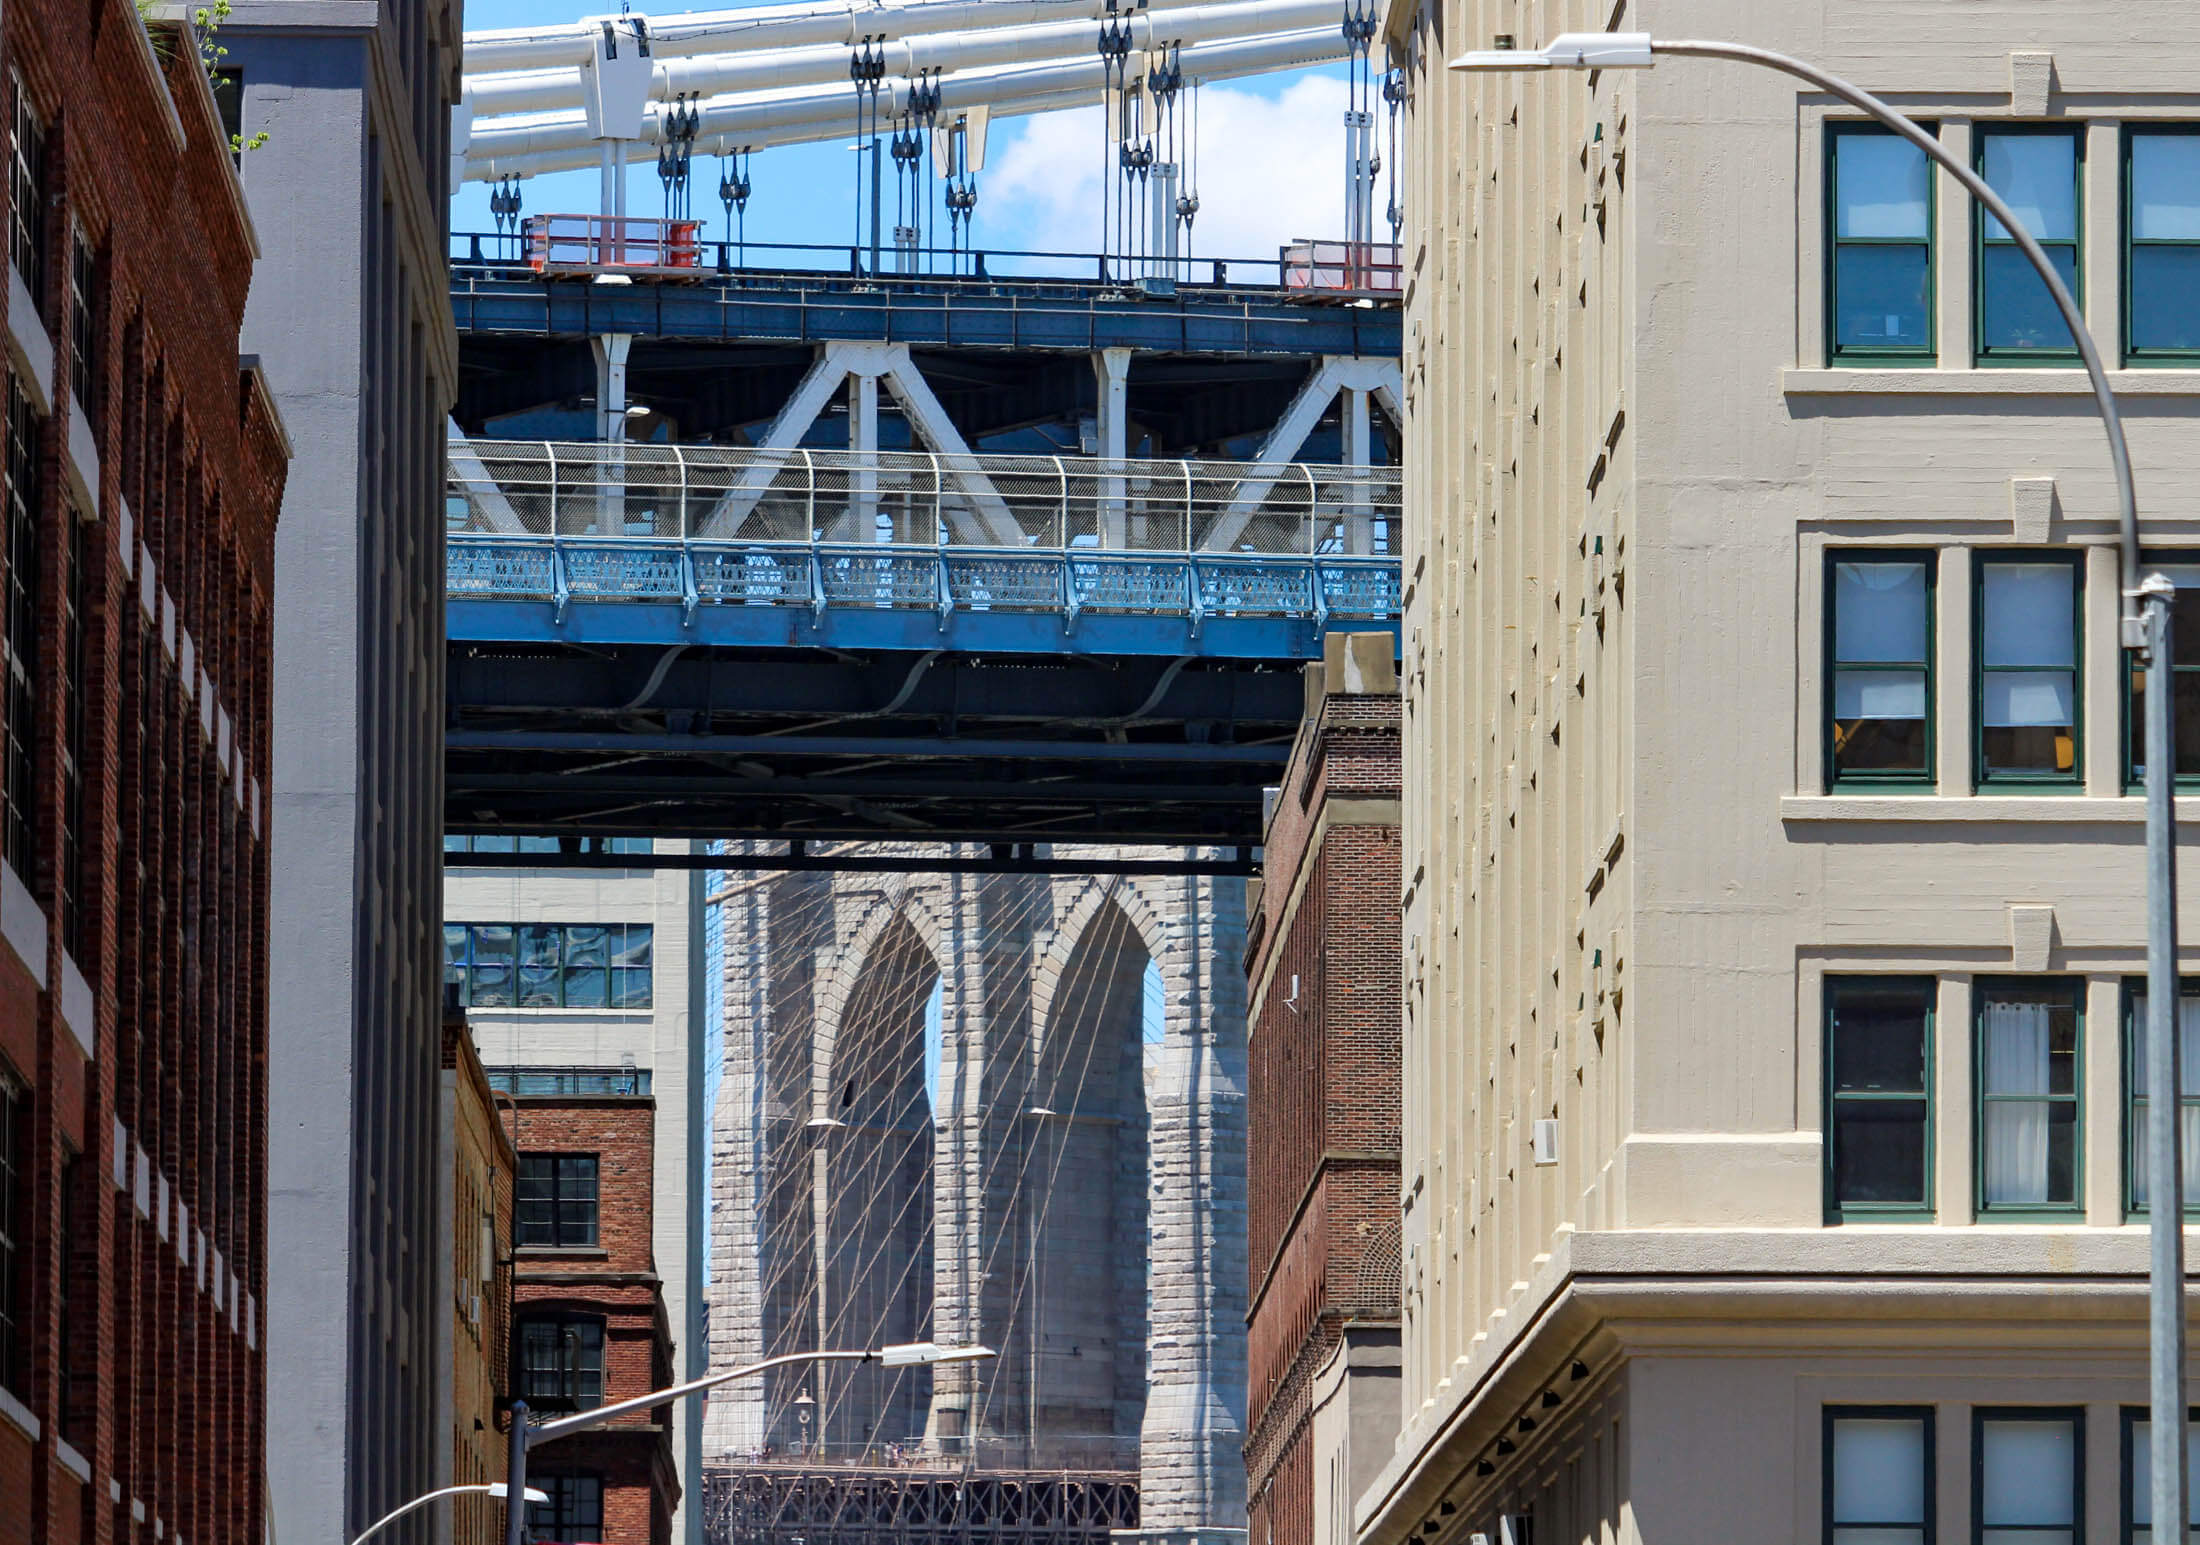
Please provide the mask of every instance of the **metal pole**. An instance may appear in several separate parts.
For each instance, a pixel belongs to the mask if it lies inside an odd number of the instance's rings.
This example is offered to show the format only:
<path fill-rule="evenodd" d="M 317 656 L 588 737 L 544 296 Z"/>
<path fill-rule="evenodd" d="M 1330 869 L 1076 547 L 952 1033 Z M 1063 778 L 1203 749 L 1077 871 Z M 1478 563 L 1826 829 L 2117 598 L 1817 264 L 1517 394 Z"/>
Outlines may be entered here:
<path fill-rule="evenodd" d="M 511 1406 L 511 1431 L 508 1450 L 507 1506 L 505 1540 L 507 1545 L 525 1545 L 526 1484 L 528 1465 L 528 1408 L 525 1400 L 514 1400 Z"/>
<path fill-rule="evenodd" d="M 2175 848 L 2173 836 L 2172 587 L 2164 576 L 2154 574 L 2142 584 L 2148 663 L 2144 717 L 2148 892 L 2146 1064 L 2147 1068 L 2150 1267 L 2150 1378 L 2153 1539 L 2183 1541 L 2188 1511 L 2185 1439 L 2187 1338 L 2184 1311 L 2184 1191 L 2179 1136 L 2182 1084 L 2177 1026 L 2179 999 L 2175 905 Z"/>

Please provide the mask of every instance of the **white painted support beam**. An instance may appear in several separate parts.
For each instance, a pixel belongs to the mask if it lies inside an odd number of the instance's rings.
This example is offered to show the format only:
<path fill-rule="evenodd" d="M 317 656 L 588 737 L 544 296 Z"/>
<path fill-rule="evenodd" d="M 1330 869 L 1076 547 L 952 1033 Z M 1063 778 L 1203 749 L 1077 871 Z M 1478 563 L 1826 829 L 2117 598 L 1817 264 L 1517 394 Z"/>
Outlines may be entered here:
<path fill-rule="evenodd" d="M 607 447 L 608 464 L 599 490 L 597 532 L 601 536 L 625 535 L 626 482 L 623 465 L 623 451 L 626 441 L 627 369 L 633 334 L 602 334 L 590 339 L 596 367 L 599 438 Z"/>
<path fill-rule="evenodd" d="M 893 532 L 880 532 L 878 517 L 878 476 L 875 456 L 878 449 L 879 375 L 876 371 L 856 370 L 848 377 L 849 449 L 860 457 L 852 481 L 850 507 L 851 539 L 864 542 L 893 541 Z"/>
<path fill-rule="evenodd" d="M 911 359 L 906 345 L 884 345 L 890 357 L 883 376 L 905 416 L 928 447 L 946 460 L 954 480 L 974 507 L 987 539 L 1000 546 L 1024 546 L 1021 530 L 989 476 L 978 466 L 975 455 Z M 954 514 L 947 512 L 943 500 L 943 512 L 953 521 Z"/>
<path fill-rule="evenodd" d="M 502 488 L 483 462 L 478 451 L 453 418 L 449 420 L 447 454 L 451 478 L 459 483 L 471 508 L 490 531 L 517 534 L 527 531 L 524 523 Z"/>
<path fill-rule="evenodd" d="M 1127 457 L 1127 378 L 1133 350 L 1121 346 L 1098 349 L 1092 356 L 1096 379 L 1096 410 L 1099 455 L 1105 463 L 1120 465 Z M 1103 478 L 1103 495 L 1100 512 L 1102 546 L 1117 552 L 1124 547 L 1127 521 L 1125 480 L 1118 475 Z"/>
<path fill-rule="evenodd" d="M 1369 393 L 1393 406 L 1402 395 L 1402 369 L 1398 360 L 1359 356 L 1324 356 L 1319 367 L 1310 375 L 1254 458 L 1255 466 L 1279 468 L 1292 461 L 1339 391 L 1350 391 L 1361 396 L 1361 446 L 1364 466 L 1368 448 L 1365 399 Z M 1277 476 L 1253 476 L 1244 483 L 1210 533 L 1205 546 L 1220 551 L 1233 547 L 1248 521 L 1275 488 Z M 1348 461 L 1353 426 L 1346 424 Z"/>
<path fill-rule="evenodd" d="M 757 448 L 764 451 L 790 451 L 796 447 L 849 373 L 838 352 L 839 345 L 829 344 L 823 347 L 780 411 Z M 786 461 L 763 457 L 744 470 L 695 532 L 702 537 L 733 537 L 781 470 L 793 461 L 792 455 Z"/>

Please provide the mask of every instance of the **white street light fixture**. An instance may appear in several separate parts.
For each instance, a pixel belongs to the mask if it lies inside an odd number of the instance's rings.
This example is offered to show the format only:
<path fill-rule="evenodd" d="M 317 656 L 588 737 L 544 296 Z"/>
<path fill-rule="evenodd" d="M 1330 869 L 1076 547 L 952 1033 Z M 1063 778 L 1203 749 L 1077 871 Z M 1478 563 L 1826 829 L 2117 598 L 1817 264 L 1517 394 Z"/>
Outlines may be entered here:
<path fill-rule="evenodd" d="M 500 1499 L 508 1496 L 508 1485 L 504 1482 L 454 1485 L 429 1492 L 406 1503 L 381 1518 L 355 1538 L 352 1545 L 360 1545 L 394 1521 L 417 1509 L 443 1498 L 464 1494 L 481 1494 Z M 527 1502 L 547 1502 L 551 1499 L 543 1492 L 529 1487 L 524 1493 Z"/>
<path fill-rule="evenodd" d="M 651 1393 L 587 1410 L 530 1428 L 527 1423 L 528 1407 L 523 1399 L 512 1402 L 512 1428 L 509 1449 L 509 1481 L 499 1491 L 519 1491 L 531 1501 L 548 1499 L 526 1488 L 528 1456 L 533 1447 L 572 1432 L 598 1426 L 616 1416 L 665 1405 L 731 1381 L 789 1365 L 818 1362 L 876 1362 L 889 1368 L 980 1360 L 998 1355 L 993 1349 L 981 1346 L 953 1347 L 921 1342 L 858 1350 L 834 1350 L 791 1353 L 726 1370 Z M 524 1508 L 506 1508 L 506 1545 L 524 1545 Z"/>
<path fill-rule="evenodd" d="M 2143 574 L 2134 483 L 2120 412 L 2098 348 L 2074 297 L 2030 230 L 1982 178 L 1922 126 L 1867 91 L 1804 60 L 1753 45 L 1707 40 L 1657 40 L 1647 33 L 1565 33 L 1537 51 L 1502 48 L 1466 52 L 1450 62 L 1449 68 L 1471 71 L 1648 68 L 1662 55 L 1721 59 L 1766 68 L 1803 80 L 1858 109 L 1914 145 L 1949 174 L 2003 227 L 2039 275 L 2074 340 L 2089 378 L 2106 437 L 2119 500 L 2120 642 L 2150 669 L 2144 716 L 2144 788 L 2146 804 L 2147 1002 L 2145 1072 L 2151 1090 L 2182 1089 L 2175 1020 L 2177 999 L 2173 696 L 2166 679 L 2172 659 L 2172 582 L 2160 572 Z M 2152 1516 L 2158 1519 L 2184 1519 L 2187 1515 L 2183 1193 L 2177 1100 L 2159 1097 L 2149 1102 L 2146 1143 L 2150 1180 L 2150 1369 Z"/>

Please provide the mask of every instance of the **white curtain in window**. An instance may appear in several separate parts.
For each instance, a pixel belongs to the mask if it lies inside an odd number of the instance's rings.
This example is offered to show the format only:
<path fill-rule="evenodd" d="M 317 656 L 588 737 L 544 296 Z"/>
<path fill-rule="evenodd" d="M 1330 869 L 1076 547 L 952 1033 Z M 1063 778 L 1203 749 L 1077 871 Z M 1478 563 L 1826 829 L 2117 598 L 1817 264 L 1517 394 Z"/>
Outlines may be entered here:
<path fill-rule="evenodd" d="M 1838 562 L 1835 567 L 1836 650 L 1839 661 L 1844 664 L 1923 661 L 1926 655 L 1927 590 L 1925 566 L 1913 561 Z"/>
<path fill-rule="evenodd" d="M 2200 997 L 2180 996 L 2178 1003 L 2178 1030 L 2182 1080 L 2186 1095 L 2200 1095 Z M 2188 1206 L 2195 1202 L 2194 1187 L 2200 1184 L 2200 1107 L 2180 1105 L 2179 1118 L 2181 1164 L 2186 1181 Z M 2141 1096 L 2149 1093 L 2145 1071 L 2146 998 L 2143 992 L 2133 997 L 2133 1087 Z M 2150 1193 L 2146 1130 L 2142 1122 L 2132 1133 L 2132 1200 L 2145 1206 Z"/>
<path fill-rule="evenodd" d="M 2042 1100 L 1988 1100 L 1985 1104 L 1985 1197 L 1989 1203 L 2045 1202 L 2048 1184 L 2048 1103 Z M 2049 1088 L 2050 1003 L 1988 1002 L 1985 1013 L 1985 1091 L 1990 1095 L 2046 1095 Z"/>

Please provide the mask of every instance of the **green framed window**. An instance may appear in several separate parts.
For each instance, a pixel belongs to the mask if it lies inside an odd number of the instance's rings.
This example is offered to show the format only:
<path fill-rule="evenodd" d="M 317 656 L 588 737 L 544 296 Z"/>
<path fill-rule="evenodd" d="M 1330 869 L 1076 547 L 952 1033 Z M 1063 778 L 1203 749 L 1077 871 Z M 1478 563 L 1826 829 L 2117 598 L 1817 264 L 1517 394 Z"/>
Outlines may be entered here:
<path fill-rule="evenodd" d="M 2150 1414 L 2144 1407 L 2124 1407 L 2121 1412 L 2121 1504 L 2122 1538 L 2126 1545 L 2152 1545 L 2151 1510 L 2152 1463 Z M 2200 1540 L 2200 1407 L 2188 1412 L 2187 1455 L 2188 1541 Z"/>
<path fill-rule="evenodd" d="M 2084 1433 L 2082 1411 L 2075 1408 L 1976 1408 L 1972 1410 L 1973 1545 L 2077 1545 L 2083 1536 Z"/>
<path fill-rule="evenodd" d="M 2077 1213 L 2081 1204 L 2081 1064 L 2083 983 L 2075 980 L 2027 979 L 1980 983 L 1975 998 L 1975 1065 L 1978 1203 L 1981 1214 Z"/>
<path fill-rule="evenodd" d="M 1825 986 L 1827 1205 L 1833 1221 L 1883 1216 L 1929 1218 L 1932 1212 L 1931 1067 L 1935 981 L 1929 977 L 1828 977 Z"/>
<path fill-rule="evenodd" d="M 2150 1096 L 2144 1053 L 2144 1032 L 2147 997 L 2144 978 L 2133 978 L 2124 985 L 2123 1055 L 2127 1101 L 2125 1116 L 2125 1206 L 2128 1214 L 2146 1213 L 2150 1188 L 2145 1127 Z M 2200 1216 L 2200 1197 L 2193 1192 L 2200 1179 L 2200 978 L 2181 978 L 2176 1016 L 2180 1051 L 2179 1134 L 2181 1160 L 2187 1187 L 2186 1216 Z"/>
<path fill-rule="evenodd" d="M 2083 559 L 2076 555 L 1982 554 L 1975 567 L 1975 780 L 1980 787 L 2081 786 L 2082 638 Z"/>
<path fill-rule="evenodd" d="M 1826 1406 L 1823 1411 L 1822 1464 L 1822 1537 L 1826 1545 L 1931 1545 L 1935 1537 L 1934 1456 L 1934 1413 L 1931 1407 L 1879 1406 Z"/>
<path fill-rule="evenodd" d="M 2082 131 L 2073 126 L 1983 126 L 1977 135 L 1976 169 L 2043 249 L 2072 295 L 2080 298 Z M 2078 360 L 2077 347 L 2046 286 L 2000 220 L 1978 208 L 1974 218 L 1974 316 L 1979 362 L 2032 363 Z"/>
<path fill-rule="evenodd" d="M 2200 311 L 2191 302 L 2200 289 L 2200 125 L 2143 126 L 2127 126 L 2124 138 L 2123 260 L 2124 264 L 2124 358 L 2130 365 L 2200 360 Z"/>
<path fill-rule="evenodd" d="M 1827 144 L 1827 333 L 1830 363 L 1928 365 L 1934 362 L 1933 295 L 1934 204 L 1930 161 L 1918 147 L 1875 124 L 1829 125 Z"/>
<path fill-rule="evenodd" d="M 444 980 L 457 988 L 460 1004 L 480 1008 L 587 1008 L 646 1009 L 652 1007 L 653 926 L 645 924 L 470 924 L 444 925 Z"/>
<path fill-rule="evenodd" d="M 2146 571 L 2162 573 L 2175 586 L 2172 604 L 2173 640 L 2170 669 L 2175 717 L 2175 774 L 2180 783 L 2200 782 L 2200 553 L 2182 552 L 2172 555 L 2146 555 Z M 2125 654 L 2127 689 L 2125 696 L 2126 780 L 2130 787 L 2141 783 L 2145 773 L 2144 706 L 2148 672 L 2128 650 Z"/>
<path fill-rule="evenodd" d="M 1929 553 L 1849 549 L 1828 552 L 1826 572 L 1827 659 L 1824 744 L 1827 786 L 1931 786 L 1934 776 L 1932 649 L 1934 557 Z"/>

